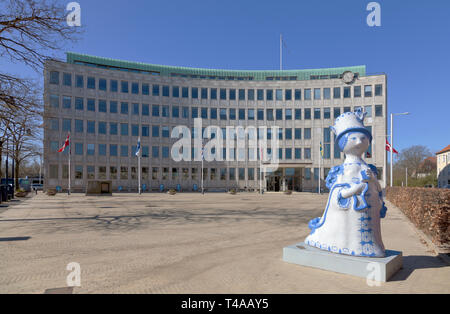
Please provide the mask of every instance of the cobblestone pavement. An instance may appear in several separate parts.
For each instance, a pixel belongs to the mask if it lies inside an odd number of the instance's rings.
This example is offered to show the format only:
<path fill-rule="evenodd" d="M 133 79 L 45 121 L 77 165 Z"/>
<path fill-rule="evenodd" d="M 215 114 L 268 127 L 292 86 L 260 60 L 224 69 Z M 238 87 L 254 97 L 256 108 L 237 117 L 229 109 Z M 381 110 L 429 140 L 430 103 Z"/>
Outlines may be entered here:
<path fill-rule="evenodd" d="M 284 246 L 303 241 L 309 231 L 307 224 L 310 219 L 321 216 L 328 196 L 305 193 L 295 193 L 291 195 L 268 193 L 261 195 L 249 193 L 234 195 L 215 193 L 203 195 L 186 193 L 172 196 L 164 194 L 117 194 L 105 197 L 87 197 L 81 194 L 49 196 L 40 194 L 14 205 L 0 213 L 0 293 L 43 293 L 47 289 L 65 287 L 69 272 L 65 267 L 73 261 L 81 265 L 81 287 L 74 288 L 74 293 L 342 293 L 450 293 L 450 267 L 436 256 L 399 210 L 391 205 L 382 226 L 385 248 L 403 251 L 405 267 L 387 283 L 372 287 L 368 286 L 365 279 L 289 264 L 282 261 L 282 250 Z"/>

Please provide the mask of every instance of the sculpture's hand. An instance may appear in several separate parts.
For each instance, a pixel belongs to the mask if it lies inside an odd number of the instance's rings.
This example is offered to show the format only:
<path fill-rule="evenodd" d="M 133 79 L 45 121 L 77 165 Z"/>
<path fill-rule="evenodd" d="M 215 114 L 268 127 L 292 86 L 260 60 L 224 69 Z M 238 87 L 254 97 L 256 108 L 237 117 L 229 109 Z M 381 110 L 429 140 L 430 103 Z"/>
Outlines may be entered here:
<path fill-rule="evenodd" d="M 348 198 L 354 195 L 361 194 L 364 190 L 366 186 L 366 183 L 361 183 L 359 184 L 355 184 L 351 186 L 351 187 L 347 189 L 343 189 L 340 193 L 340 195 L 344 198 Z"/>

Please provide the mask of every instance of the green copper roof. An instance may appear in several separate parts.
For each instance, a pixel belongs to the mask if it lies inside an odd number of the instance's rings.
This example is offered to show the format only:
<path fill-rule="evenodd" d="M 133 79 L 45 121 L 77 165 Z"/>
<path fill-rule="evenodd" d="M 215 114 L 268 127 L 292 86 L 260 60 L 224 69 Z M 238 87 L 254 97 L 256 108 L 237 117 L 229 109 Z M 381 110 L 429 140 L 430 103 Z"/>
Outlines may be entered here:
<path fill-rule="evenodd" d="M 174 76 L 223 79 L 240 79 L 261 81 L 272 80 L 305 80 L 327 78 L 335 78 L 346 71 L 351 71 L 362 76 L 366 76 L 366 65 L 357 66 L 317 69 L 293 70 L 284 70 L 280 71 L 274 70 L 233 70 L 213 69 L 184 67 L 159 65 L 119 60 L 82 54 L 67 52 L 67 63 L 76 64 L 80 64 L 103 68 L 151 74 L 165 76 Z"/>

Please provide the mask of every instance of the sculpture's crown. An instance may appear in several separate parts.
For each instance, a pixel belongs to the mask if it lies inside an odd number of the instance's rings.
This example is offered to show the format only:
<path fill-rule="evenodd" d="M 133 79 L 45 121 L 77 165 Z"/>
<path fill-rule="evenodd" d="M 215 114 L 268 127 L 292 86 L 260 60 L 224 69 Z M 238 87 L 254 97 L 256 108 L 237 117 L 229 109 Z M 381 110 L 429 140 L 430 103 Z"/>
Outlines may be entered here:
<path fill-rule="evenodd" d="M 363 123 L 365 116 L 368 113 L 362 111 L 361 109 L 358 109 L 354 112 L 348 112 L 344 113 L 338 117 L 335 121 L 335 126 L 331 127 L 332 131 L 336 134 L 336 142 L 345 134 L 351 132 L 362 132 L 368 135 L 371 142 L 372 136 L 368 130 L 365 127 Z"/>

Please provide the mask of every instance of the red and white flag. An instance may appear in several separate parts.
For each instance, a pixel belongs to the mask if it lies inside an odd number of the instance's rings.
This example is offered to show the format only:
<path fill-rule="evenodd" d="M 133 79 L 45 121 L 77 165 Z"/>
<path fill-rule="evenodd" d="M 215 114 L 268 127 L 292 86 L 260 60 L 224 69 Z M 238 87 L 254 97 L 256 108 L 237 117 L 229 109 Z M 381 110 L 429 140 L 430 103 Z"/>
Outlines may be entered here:
<path fill-rule="evenodd" d="M 66 140 L 65 141 L 64 145 L 57 151 L 60 153 L 65 151 L 63 150 L 67 149 L 65 148 L 69 146 L 70 133 L 69 133 Z"/>
<path fill-rule="evenodd" d="M 390 152 L 391 151 L 391 145 L 386 138 L 386 151 Z M 395 148 L 392 148 L 393 149 L 393 153 L 398 154 L 398 151 L 395 150 Z"/>

